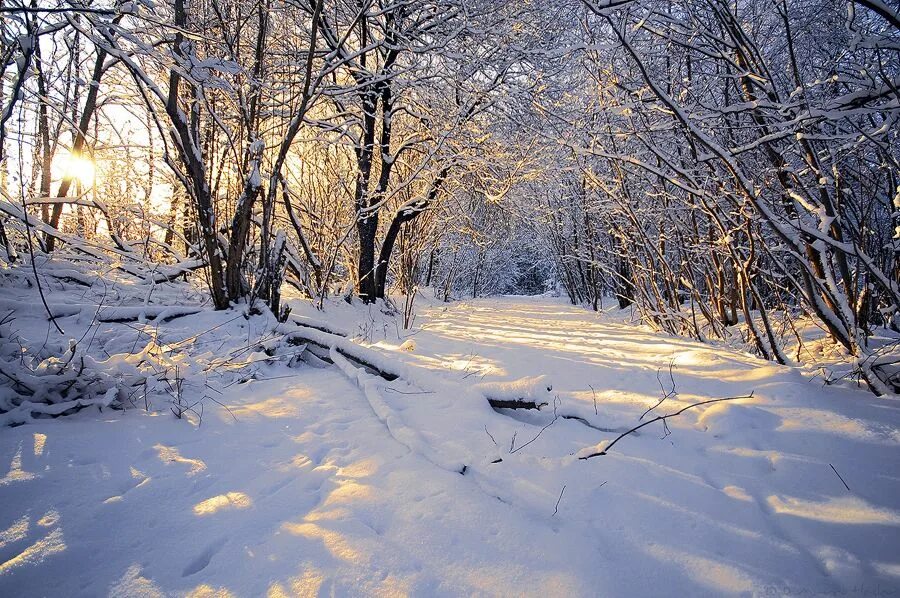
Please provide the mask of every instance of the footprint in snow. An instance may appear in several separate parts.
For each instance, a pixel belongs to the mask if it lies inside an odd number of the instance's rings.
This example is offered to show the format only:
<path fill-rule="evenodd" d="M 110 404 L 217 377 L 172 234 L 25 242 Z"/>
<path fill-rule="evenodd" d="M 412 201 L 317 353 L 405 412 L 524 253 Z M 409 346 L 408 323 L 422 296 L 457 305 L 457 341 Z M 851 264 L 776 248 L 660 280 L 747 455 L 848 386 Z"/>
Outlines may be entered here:
<path fill-rule="evenodd" d="M 264 496 L 272 496 L 291 483 L 296 480 L 293 478 L 287 478 L 280 480 L 262 492 Z"/>
<path fill-rule="evenodd" d="M 187 577 L 199 572 L 206 568 L 209 564 L 214 556 L 222 549 L 227 542 L 227 539 L 223 538 L 212 543 L 199 555 L 189 563 L 182 573 L 182 577 Z"/>

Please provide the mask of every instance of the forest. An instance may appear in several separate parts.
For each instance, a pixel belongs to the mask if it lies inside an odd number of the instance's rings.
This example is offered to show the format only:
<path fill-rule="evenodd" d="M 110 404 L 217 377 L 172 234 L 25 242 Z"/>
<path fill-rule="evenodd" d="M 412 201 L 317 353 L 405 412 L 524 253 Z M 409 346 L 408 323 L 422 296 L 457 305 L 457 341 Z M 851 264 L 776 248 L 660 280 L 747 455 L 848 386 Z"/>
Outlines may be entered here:
<path fill-rule="evenodd" d="M 0 476 L 0 595 L 22 596 L 553 595 L 892 595 L 900 591 L 900 96 L 900 2 L 882 0 L 2 0 L 0 9 Z"/>

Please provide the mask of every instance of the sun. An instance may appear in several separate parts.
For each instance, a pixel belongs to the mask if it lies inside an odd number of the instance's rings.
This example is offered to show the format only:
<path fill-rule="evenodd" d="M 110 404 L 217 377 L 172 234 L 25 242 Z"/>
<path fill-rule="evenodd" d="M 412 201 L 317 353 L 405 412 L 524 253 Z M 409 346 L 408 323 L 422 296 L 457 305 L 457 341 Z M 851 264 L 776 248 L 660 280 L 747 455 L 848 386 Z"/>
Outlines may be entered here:
<path fill-rule="evenodd" d="M 66 176 L 76 180 L 84 187 L 90 187 L 94 185 L 96 172 L 94 162 L 87 158 L 82 156 L 72 156 L 67 163 Z"/>

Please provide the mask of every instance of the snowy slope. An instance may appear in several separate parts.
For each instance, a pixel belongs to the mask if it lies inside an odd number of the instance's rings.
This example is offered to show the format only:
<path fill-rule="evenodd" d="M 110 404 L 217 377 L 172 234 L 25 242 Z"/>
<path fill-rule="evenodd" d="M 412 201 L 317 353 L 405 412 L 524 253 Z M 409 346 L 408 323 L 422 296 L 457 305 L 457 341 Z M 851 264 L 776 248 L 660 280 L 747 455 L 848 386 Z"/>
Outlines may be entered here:
<path fill-rule="evenodd" d="M 799 372 L 734 352 L 657 334 L 547 298 L 497 298 L 427 308 L 417 318 L 418 331 L 403 331 L 376 309 L 335 304 L 323 315 L 296 305 L 295 314 L 318 317 L 368 341 L 383 358 L 405 363 L 414 381 L 389 381 L 346 367 L 261 366 L 255 380 L 223 386 L 216 399 L 231 409 L 207 405 L 199 427 L 164 410 L 88 413 L 0 430 L 0 517 L 0 596 L 306 595 L 766 595 L 900 592 L 900 403 L 849 388 L 826 387 Z M 620 441 L 607 455 L 581 461 L 576 456 L 629 428 L 673 386 L 675 392 L 652 413 L 663 414 L 700 400 L 753 393 L 753 398 L 701 407 L 669 420 L 669 435 L 658 422 Z M 477 397 L 523 393 L 550 404 L 539 412 L 494 412 Z M 182 318 L 159 326 L 161 335 L 199 324 Z M 203 313 L 202 329 L 215 325 L 213 317 Z M 510 382 L 540 375 L 547 377 L 518 384 Z"/>

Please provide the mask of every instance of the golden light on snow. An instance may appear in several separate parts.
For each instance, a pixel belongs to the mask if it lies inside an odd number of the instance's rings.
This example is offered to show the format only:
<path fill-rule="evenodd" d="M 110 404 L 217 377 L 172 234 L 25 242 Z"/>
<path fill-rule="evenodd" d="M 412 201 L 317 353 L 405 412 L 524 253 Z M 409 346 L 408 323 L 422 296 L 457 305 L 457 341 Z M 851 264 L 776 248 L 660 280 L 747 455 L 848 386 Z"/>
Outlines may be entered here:
<path fill-rule="evenodd" d="M 137 596 L 149 598 L 161 598 L 165 595 L 153 581 L 142 575 L 142 567 L 138 564 L 132 564 L 118 581 L 110 588 L 109 596 Z"/>
<path fill-rule="evenodd" d="M 310 466 L 314 463 L 310 457 L 299 452 L 288 460 L 277 465 L 277 469 L 280 471 L 289 471 L 293 469 L 302 469 Z"/>
<path fill-rule="evenodd" d="M 46 434 L 36 433 L 33 436 L 34 447 L 33 450 L 35 456 L 42 456 L 47 438 Z"/>
<path fill-rule="evenodd" d="M 735 499 L 748 502 L 752 502 L 752 497 L 742 488 L 737 486 L 731 485 L 723 487 L 722 491 L 728 496 Z"/>
<path fill-rule="evenodd" d="M 326 507 L 338 503 L 353 503 L 359 500 L 370 499 L 373 495 L 371 486 L 359 484 L 351 480 L 345 480 L 337 488 L 330 493 L 323 503 Z"/>
<path fill-rule="evenodd" d="M 164 462 L 172 462 L 180 464 L 188 465 L 189 469 L 186 475 L 192 476 L 205 470 L 207 465 L 201 460 L 183 457 L 176 447 L 168 447 L 159 443 L 153 447 L 157 450 L 159 459 Z"/>
<path fill-rule="evenodd" d="M 43 538 L 37 541 L 15 556 L 0 564 L 0 578 L 12 570 L 24 565 L 33 565 L 41 562 L 51 555 L 59 553 L 65 550 L 66 546 L 61 529 L 56 528 Z"/>
<path fill-rule="evenodd" d="M 8 473 L 0 480 L 0 487 L 15 482 L 31 480 L 35 478 L 35 474 L 23 470 L 22 461 L 22 447 L 20 443 L 17 451 L 11 460 Z"/>
<path fill-rule="evenodd" d="M 77 180 L 83 187 L 91 187 L 95 184 L 96 170 L 94 162 L 88 158 L 78 155 L 73 155 L 68 158 L 66 164 L 65 177 Z"/>
<path fill-rule="evenodd" d="M 375 474 L 379 468 L 379 461 L 373 458 L 367 458 L 352 463 L 339 469 L 339 475 L 346 477 L 355 478 L 369 477 Z"/>
<path fill-rule="evenodd" d="M 352 563 L 359 562 L 364 556 L 352 546 L 349 539 L 338 532 L 313 523 L 297 523 L 287 522 L 282 525 L 282 529 L 291 534 L 308 538 L 321 540 L 328 551 L 336 558 Z"/>
<path fill-rule="evenodd" d="M 60 517 L 59 513 L 54 509 L 50 509 L 42 518 L 37 521 L 37 525 L 44 527 L 49 527 L 54 525 L 59 522 Z"/>
<path fill-rule="evenodd" d="M 0 549 L 1 549 L 8 545 L 21 540 L 28 536 L 30 517 L 26 515 L 17 520 L 8 528 L 0 533 Z"/>
<path fill-rule="evenodd" d="M 319 591 L 324 581 L 324 575 L 319 571 L 312 568 L 308 568 L 299 576 L 289 579 L 290 588 L 281 583 L 273 583 L 269 588 L 267 592 L 267 598 L 286 598 L 290 597 L 307 598 L 314 598 L 319 596 Z"/>
<path fill-rule="evenodd" d="M 222 510 L 238 510 L 248 508 L 252 506 L 252 501 L 250 497 L 244 493 L 240 492 L 228 492 L 228 493 L 216 496 L 203 501 L 194 506 L 193 511 L 195 515 L 203 516 L 212 514 Z"/>
<path fill-rule="evenodd" d="M 677 547 L 669 547 L 656 544 L 648 547 L 647 552 L 652 556 L 663 562 L 673 562 L 678 564 L 692 580 L 717 592 L 730 593 L 752 592 L 759 584 L 743 571 L 729 564 L 698 555 L 686 552 Z"/>
<path fill-rule="evenodd" d="M 900 514 L 894 511 L 873 506 L 861 499 L 853 497 L 837 498 L 829 498 L 824 501 L 819 502 L 787 496 L 772 495 L 767 498 L 768 505 L 777 513 L 789 515 L 829 523 L 852 524 L 876 524 L 900 526 Z"/>
<path fill-rule="evenodd" d="M 142 487 L 150 482 L 153 479 L 131 465 L 130 469 L 131 479 L 140 481 L 135 485 L 129 489 L 132 490 Z M 110 497 L 103 501 L 104 504 L 109 504 L 124 501 L 124 496 L 120 495 L 116 495 Z"/>
<path fill-rule="evenodd" d="M 310 392 L 298 390 L 288 392 L 284 396 L 274 397 L 261 401 L 234 406 L 230 406 L 231 412 L 224 415 L 223 419 L 231 419 L 231 414 L 241 420 L 248 418 L 282 418 L 297 417 L 301 411 L 298 401 L 310 397 Z"/>
<path fill-rule="evenodd" d="M 226 588 L 224 587 L 214 587 L 208 584 L 201 584 L 189 592 L 186 596 L 186 598 L 234 598 L 236 595 Z"/>

